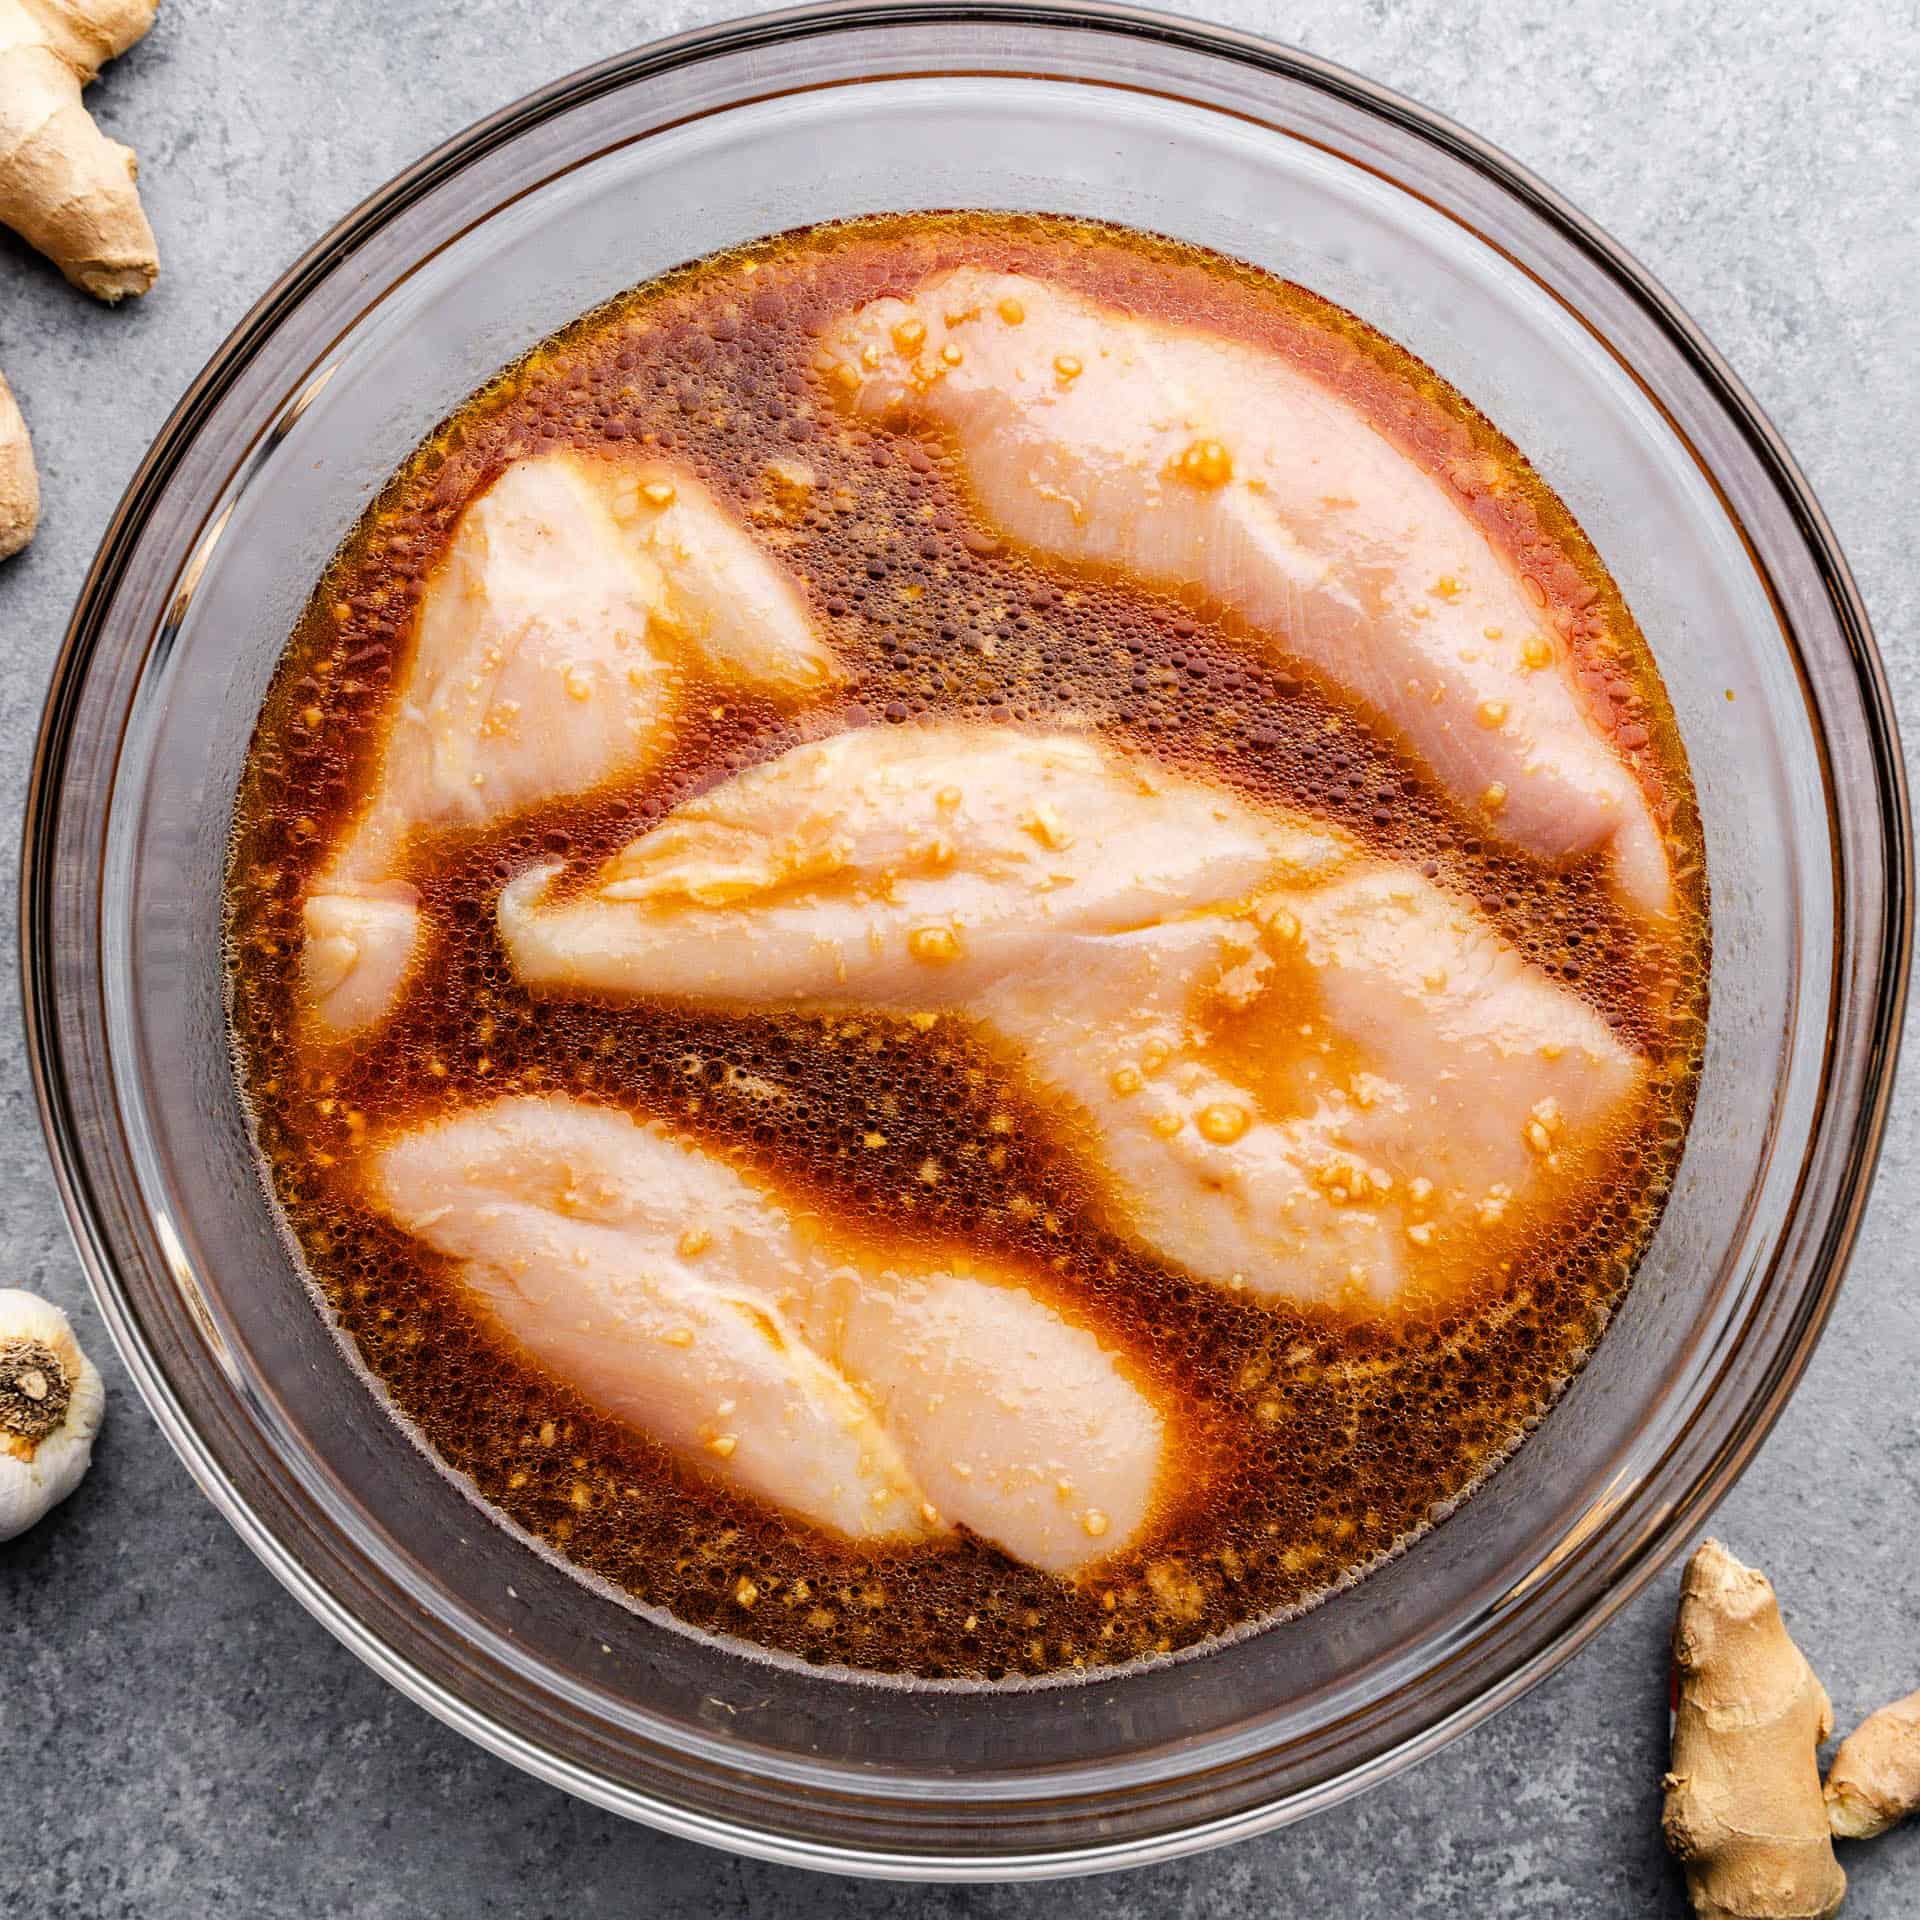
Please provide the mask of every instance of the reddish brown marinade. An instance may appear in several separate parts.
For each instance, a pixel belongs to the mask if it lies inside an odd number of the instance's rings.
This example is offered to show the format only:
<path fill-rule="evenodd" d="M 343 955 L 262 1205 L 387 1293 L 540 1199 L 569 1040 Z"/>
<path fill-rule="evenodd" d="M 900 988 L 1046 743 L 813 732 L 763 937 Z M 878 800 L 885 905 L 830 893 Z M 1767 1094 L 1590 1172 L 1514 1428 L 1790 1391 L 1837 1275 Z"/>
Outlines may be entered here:
<path fill-rule="evenodd" d="M 1490 423 L 1395 345 L 1301 289 L 1174 244 L 1083 223 L 959 214 L 863 222 L 788 235 L 680 271 L 581 320 L 480 391 L 404 465 L 327 571 L 295 632 L 260 718 L 238 804 L 228 889 L 235 1047 L 273 1190 L 343 1333 L 432 1452 L 507 1519 L 643 1604 L 780 1654 L 887 1674 L 987 1679 L 1069 1672 L 1181 1649 L 1309 1602 L 1418 1533 L 1472 1488 L 1546 1410 L 1598 1338 L 1659 1215 L 1690 1114 L 1706 998 L 1705 897 L 1689 783 L 1665 697 L 1631 618 L 1582 533 Z M 408 850 L 433 956 L 391 1022 L 350 1052 L 309 1049 L 297 1023 L 301 900 L 355 804 L 419 598 L 462 508 L 513 459 L 544 449 L 641 445 L 696 473 L 794 574 L 850 677 L 804 717 L 808 733 L 941 717 L 1020 725 L 1067 713 L 1160 758 L 1330 821 L 1476 901 L 1520 949 L 1587 1000 L 1654 1065 L 1603 1189 L 1572 1195 L 1511 1263 L 1443 1312 L 1357 1321 L 1250 1302 L 1166 1268 L 1098 1230 L 1059 1122 L 1012 1086 L 955 1024 L 530 1000 L 502 958 L 492 912 L 502 882 L 536 860 L 595 861 L 688 795 L 798 739 L 795 718 L 716 690 L 696 691 L 668 759 L 642 783 Z M 368 1132 L 510 1092 L 559 1090 L 664 1118 L 786 1182 L 853 1234 L 1017 1256 L 1136 1352 L 1209 1443 L 1156 1532 L 1076 1584 L 1038 1573 L 967 1537 L 859 1552 L 686 1469 L 497 1343 L 442 1264 L 361 1204 L 355 1157 Z M 852 306 L 960 261 L 1049 276 L 1126 308 L 1259 341 L 1334 386 L 1454 493 L 1519 567 L 1576 661 L 1583 692 L 1680 846 L 1678 934 L 1655 940 L 1615 906 L 1598 861 L 1553 871 L 1487 844 L 1394 747 L 1337 698 L 1178 599 L 1049 567 L 1008 547 L 974 515 L 937 439 L 868 432 L 838 412 L 815 370 L 818 331 Z"/>

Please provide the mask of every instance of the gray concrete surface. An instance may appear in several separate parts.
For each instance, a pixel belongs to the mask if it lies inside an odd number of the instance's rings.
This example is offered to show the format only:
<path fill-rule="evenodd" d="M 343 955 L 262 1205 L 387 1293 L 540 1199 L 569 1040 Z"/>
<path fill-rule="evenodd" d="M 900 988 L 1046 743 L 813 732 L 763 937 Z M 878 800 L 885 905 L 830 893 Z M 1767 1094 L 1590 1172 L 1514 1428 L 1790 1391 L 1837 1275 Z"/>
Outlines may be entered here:
<path fill-rule="evenodd" d="M 1103 1882 L 1026 1889 L 922 1890 L 827 1881 L 736 1861 L 628 1826 L 518 1775 L 434 1723 L 360 1667 L 270 1581 L 189 1483 L 119 1370 L 85 1295 L 41 1150 L 10 981 L 0 1011 L 0 1274 L 69 1306 L 109 1376 L 111 1419 L 92 1479 L 58 1517 L 0 1554 L 0 1907 L 34 1916 L 593 1915 L 1332 1915 L 1428 1920 L 1471 1914 L 1595 1920 L 1683 1911 L 1656 1835 L 1670 1575 L 1527 1700 L 1400 1780 L 1314 1821 L 1223 1853 Z M 1726 352 L 1797 450 L 1855 563 L 1910 725 L 1920 727 L 1920 639 L 1912 522 L 1920 487 L 1920 388 L 1912 294 L 1920 282 L 1920 13 L 1853 0 L 1698 7 L 1694 0 L 1317 0 L 1208 0 L 1216 13 L 1357 67 L 1454 115 L 1544 174 L 1651 266 Z M 311 0 L 301 7 L 167 0 L 158 28 L 93 95 L 105 125 L 137 146 L 167 272 L 150 298 L 116 313 L 90 306 L 20 246 L 0 241 L 0 356 L 36 431 L 47 503 L 40 541 L 0 579 L 0 814 L 17 824 L 29 741 L 63 622 L 121 487 L 185 383 L 274 275 L 345 209 L 431 144 L 540 81 L 644 39 L 738 10 L 740 0 L 637 6 L 606 0 Z M 1846 1719 L 1920 1680 L 1920 1294 L 1911 1277 L 1920 1224 L 1920 1055 L 1911 1056 L 1871 1216 L 1840 1311 L 1800 1394 L 1716 1523 L 1736 1548 L 1770 1568 Z M 1847 1853 L 1857 1920 L 1920 1914 L 1920 1826 Z M 0 966 L 13 969 L 12 899 L 0 903 Z"/>

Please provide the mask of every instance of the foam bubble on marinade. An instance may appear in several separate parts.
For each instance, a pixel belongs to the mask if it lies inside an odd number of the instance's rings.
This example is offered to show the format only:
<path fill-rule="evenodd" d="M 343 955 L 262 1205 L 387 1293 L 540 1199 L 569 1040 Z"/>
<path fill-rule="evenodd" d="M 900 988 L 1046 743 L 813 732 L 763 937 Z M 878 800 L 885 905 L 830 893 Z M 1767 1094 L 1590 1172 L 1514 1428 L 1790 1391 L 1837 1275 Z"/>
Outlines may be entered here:
<path fill-rule="evenodd" d="M 347 1339 L 428 1448 L 486 1501 L 585 1574 L 693 1626 L 812 1664 L 926 1679 L 987 1681 L 1093 1671 L 1194 1646 L 1324 1595 L 1457 1503 L 1538 1419 L 1599 1334 L 1662 1203 L 1691 1106 L 1707 970 L 1696 832 L 1669 716 L 1638 636 L 1581 538 L 1517 456 L 1424 369 L 1311 297 L 1204 255 L 1078 223 L 957 216 L 826 227 L 705 263 L 585 319 L 495 380 L 432 438 L 383 493 L 313 596 L 266 703 L 250 754 L 228 877 L 236 1049 L 277 1200 Z M 493 930 L 499 886 L 526 865 L 562 858 L 581 874 L 688 796 L 814 732 L 938 719 L 1095 729 L 1273 804 L 1309 809 L 1475 900 L 1522 950 L 1589 1001 L 1656 1062 L 1647 1104 L 1621 1132 L 1610 1187 L 1553 1216 L 1476 1295 L 1429 1316 L 1359 1324 L 1241 1301 L 1151 1262 L 1094 1226 L 1068 1116 L 1037 1109 L 952 1018 L 712 1014 L 532 1001 L 515 985 Z M 1096 1324 L 1110 1325 L 1199 1416 L 1192 1494 L 1160 1533 L 1074 1587 L 969 1540 L 856 1553 L 693 1474 L 497 1345 L 442 1266 L 359 1204 L 352 1169 L 369 1130 L 511 1092 L 569 1092 L 671 1120 L 891 1245 L 1004 1254 L 1041 1269 Z M 815 372 L 819 329 L 845 309 L 965 257 L 1064 277 L 1124 306 L 1244 333 L 1332 378 L 1456 490 L 1520 564 L 1572 653 L 1590 708 L 1643 773 L 1683 845 L 1685 936 L 1657 942 L 1634 927 L 1590 866 L 1552 874 L 1482 842 L 1356 714 L 1180 597 L 1040 567 L 981 524 L 937 439 L 870 432 L 841 418 Z M 648 781 L 416 850 L 431 961 L 389 1027 L 340 1051 L 306 1051 L 292 1021 L 302 889 L 352 810 L 420 594 L 465 502 L 510 460 L 554 445 L 626 451 L 637 444 L 689 467 L 792 572 L 853 679 L 840 706 L 796 719 L 717 688 L 690 688 L 688 725 Z"/>

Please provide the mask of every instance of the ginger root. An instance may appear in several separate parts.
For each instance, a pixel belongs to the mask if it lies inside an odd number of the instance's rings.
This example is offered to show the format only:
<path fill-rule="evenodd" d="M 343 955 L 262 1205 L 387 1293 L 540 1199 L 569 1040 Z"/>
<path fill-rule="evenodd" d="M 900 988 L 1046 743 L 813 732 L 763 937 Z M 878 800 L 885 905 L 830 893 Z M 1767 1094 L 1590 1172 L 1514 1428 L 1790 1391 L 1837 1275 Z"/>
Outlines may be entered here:
<path fill-rule="evenodd" d="M 1841 1743 L 1824 1786 L 1830 1831 L 1843 1838 L 1873 1838 L 1920 1809 L 1920 1691 L 1876 1711 Z"/>
<path fill-rule="evenodd" d="M 4 377 L 0 375 L 0 560 L 11 556 L 30 542 L 38 522 L 40 489 L 27 427 Z"/>
<path fill-rule="evenodd" d="M 158 0 L 0 0 L 0 220 L 55 262 L 71 282 L 108 303 L 147 292 L 159 274 L 156 243 L 135 189 L 137 163 L 132 150 L 105 137 L 82 105 L 81 92 L 106 61 L 124 52 L 149 31 Z M 39 518 L 39 484 L 28 431 L 4 379 L 0 377 L 0 560 L 19 552 L 32 539 Z"/>
<path fill-rule="evenodd" d="M 126 51 L 146 33 L 156 13 L 156 0 L 0 0 L 0 220 L 49 257 L 73 283 L 108 303 L 149 290 L 158 275 L 157 246 L 135 189 L 137 164 L 132 150 L 104 136 L 82 104 L 81 92 L 106 61 Z"/>
<path fill-rule="evenodd" d="M 1784 1627 L 1772 1586 L 1762 1574 L 1737 1562 L 1718 1541 L 1708 1540 L 1695 1552 L 1684 1575 L 1672 1643 L 1678 1690 L 1662 1827 L 1668 1845 L 1684 1865 L 1690 1898 L 1699 1920 L 1829 1920 L 1842 1902 L 1847 1880 L 1834 1855 L 1816 1752 L 1833 1727 L 1829 1698 Z"/>

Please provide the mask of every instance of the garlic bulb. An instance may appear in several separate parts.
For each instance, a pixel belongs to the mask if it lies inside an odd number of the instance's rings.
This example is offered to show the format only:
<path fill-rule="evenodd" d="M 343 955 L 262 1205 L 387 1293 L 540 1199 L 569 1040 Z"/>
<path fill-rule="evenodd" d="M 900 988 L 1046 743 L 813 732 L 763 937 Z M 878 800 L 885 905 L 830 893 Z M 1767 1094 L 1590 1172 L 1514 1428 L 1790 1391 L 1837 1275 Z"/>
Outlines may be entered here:
<path fill-rule="evenodd" d="M 18 1289 L 0 1289 L 0 1542 L 22 1533 L 74 1490 L 90 1464 L 92 1444 L 104 1411 L 105 1395 L 100 1375 L 80 1350 L 64 1312 L 36 1296 Z"/>

